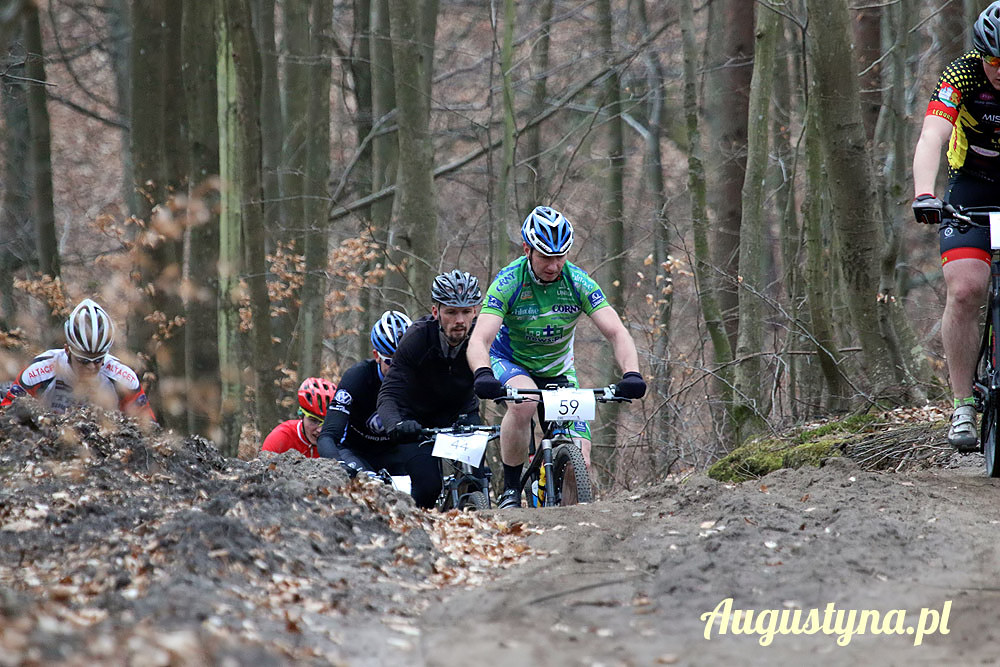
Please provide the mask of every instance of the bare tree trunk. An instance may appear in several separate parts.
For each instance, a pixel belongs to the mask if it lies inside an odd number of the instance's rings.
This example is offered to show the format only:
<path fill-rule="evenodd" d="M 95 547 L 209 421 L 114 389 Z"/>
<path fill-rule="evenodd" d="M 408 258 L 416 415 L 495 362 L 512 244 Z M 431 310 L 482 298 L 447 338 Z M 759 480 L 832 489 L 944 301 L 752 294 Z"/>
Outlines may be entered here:
<path fill-rule="evenodd" d="M 413 3 L 409 0 L 389 0 L 396 101 L 398 106 L 399 170 L 396 221 L 391 242 L 399 257 L 407 262 L 407 284 L 410 290 L 409 307 L 410 312 L 429 309 L 430 284 L 439 260 L 437 237 L 437 218 L 433 177 L 433 144 L 429 129 L 430 93 L 430 73 L 433 67 L 433 42 L 426 44 L 429 5 L 437 6 L 432 0 Z"/>
<path fill-rule="evenodd" d="M 895 296 L 900 293 L 898 286 L 902 281 L 900 256 L 903 251 L 903 230 L 912 218 L 910 204 L 910 167 L 909 158 L 912 153 L 909 132 L 911 125 L 906 113 L 906 63 L 908 50 L 909 20 L 910 13 L 897 3 L 884 9 L 883 50 L 888 54 L 883 71 L 881 114 L 876 135 L 877 145 L 885 146 L 888 151 L 878 183 L 882 185 L 881 201 L 886 242 L 882 254 L 879 294 L 882 298 L 883 330 L 895 333 L 898 340 L 899 357 L 897 373 L 912 390 L 917 400 L 927 399 L 923 388 L 934 384 L 934 374 L 903 309 L 901 300 L 897 302 Z"/>
<path fill-rule="evenodd" d="M 532 55 L 532 76 L 533 80 L 530 107 L 534 113 L 545 107 L 546 103 L 549 62 L 550 34 L 550 26 L 553 10 L 553 0 L 540 0 L 533 5 L 538 7 L 537 25 L 540 33 L 534 44 Z M 544 194 L 547 187 L 542 165 L 541 124 L 536 124 L 525 131 L 524 136 L 525 152 L 529 172 L 528 179 L 530 186 L 527 193 L 527 201 L 522 202 L 517 216 L 519 221 L 525 217 L 534 206 L 544 204 Z"/>
<path fill-rule="evenodd" d="M 661 141 L 663 133 L 665 78 L 661 61 L 657 52 L 650 50 L 645 55 L 646 99 L 646 132 L 644 136 L 643 171 L 652 202 L 649 212 L 650 225 L 653 231 L 653 266 L 655 274 L 653 287 L 657 312 L 652 337 L 651 360 L 648 370 L 653 386 L 655 400 L 662 405 L 670 394 L 671 378 L 669 361 L 672 330 L 673 282 L 673 264 L 670 252 L 671 237 L 667 209 L 666 185 L 664 180 Z M 672 411 L 657 406 L 654 410 L 656 427 L 650 435 L 654 448 L 654 464 L 659 471 L 670 464 Z M 635 5 L 638 25 L 646 37 L 649 33 L 646 0 L 636 0 Z"/>
<path fill-rule="evenodd" d="M 0 80 L 0 115 L 4 119 L 3 145 L 2 198 L 0 202 L 0 328 L 8 330 L 16 326 L 17 307 L 13 287 L 14 273 L 22 268 L 35 265 L 37 261 L 37 246 L 32 213 L 32 194 L 31 169 L 25 169 L 25 165 L 30 165 L 30 124 L 27 101 L 27 84 L 21 80 L 26 76 L 24 61 L 19 58 L 9 63 L 7 72 L 12 78 Z M 7 38 L 0 45 L 0 54 L 6 54 L 8 38 L 11 45 L 22 40 L 24 22 L 19 14 L 11 18 L 10 25 L 4 26 L 4 34 Z"/>
<path fill-rule="evenodd" d="M 765 290 L 767 253 L 764 246 L 766 231 L 764 205 L 769 157 L 769 126 L 767 119 L 772 102 L 771 97 L 776 57 L 777 32 L 781 29 L 779 13 L 769 8 L 761 8 L 758 14 L 754 52 L 754 63 L 748 114 L 754 121 L 749 127 L 746 172 L 742 193 L 742 213 L 739 266 L 741 291 L 739 301 L 739 326 L 735 380 L 735 402 L 734 417 L 738 443 L 760 430 L 770 411 L 769 379 L 765 377 L 760 353 L 763 349 L 764 308 L 763 299 Z"/>
<path fill-rule="evenodd" d="M 373 70 L 371 57 L 373 36 L 372 15 L 372 0 L 354 0 L 353 11 L 355 50 L 348 62 L 354 83 L 354 91 L 356 107 L 355 117 L 360 153 L 354 170 L 355 182 L 354 192 L 364 195 L 372 193 L 373 159 L 372 132 L 375 120 L 373 105 Z M 359 296 L 360 313 L 356 314 L 358 329 L 362 331 L 368 326 L 368 314 L 372 307 L 374 291 L 369 289 L 361 289 Z M 370 343 L 367 336 L 356 336 L 356 357 L 365 359 L 370 353 Z M 363 238 L 368 239 L 372 225 L 370 209 L 362 215 L 362 220 L 358 233 Z M 362 275 L 367 274 L 378 264 L 383 264 L 379 259 L 365 261 L 359 268 Z M 329 211 L 325 210 L 324 215 L 325 220 Z"/>
<path fill-rule="evenodd" d="M 688 161 L 688 187 L 691 194 L 691 207 L 694 242 L 694 259 L 693 266 L 702 316 L 712 342 L 715 377 L 713 395 L 718 397 L 718 403 L 712 405 L 714 415 L 718 415 L 721 405 L 726 416 L 714 420 L 722 426 L 724 446 L 727 450 L 732 448 L 729 413 L 732 405 L 732 373 L 730 363 L 733 358 L 732 348 L 724 327 L 717 292 L 717 283 L 711 274 L 710 254 L 708 237 L 707 190 L 698 121 L 696 64 L 698 60 L 694 37 L 694 25 L 692 0 L 682 0 L 680 4 L 682 37 L 684 54 L 684 105 L 689 144 Z"/>
<path fill-rule="evenodd" d="M 238 133 L 238 150 L 241 154 L 237 165 L 243 198 L 241 202 L 243 247 L 253 321 L 250 337 L 255 385 L 257 430 L 261 433 L 278 422 L 278 415 L 275 360 L 271 331 L 270 304 L 266 282 L 265 239 L 266 232 L 263 219 L 262 198 L 260 103 L 260 56 L 252 29 L 249 0 L 225 0 L 228 8 L 228 32 L 233 50 L 236 79 L 237 116 L 240 122 Z"/>
<path fill-rule="evenodd" d="M 884 238 L 870 157 L 866 149 L 866 138 L 861 113 L 857 77 L 850 51 L 848 12 L 845 4 L 808 0 L 809 20 L 807 34 L 807 47 L 816 87 L 812 101 L 819 108 L 819 132 L 831 194 L 832 212 L 845 282 L 846 298 L 853 325 L 862 348 L 866 376 L 875 396 L 897 392 L 895 366 L 899 364 L 899 350 L 891 338 L 892 332 L 879 328 L 884 319 L 876 300 L 880 275 L 877 269 Z"/>
<path fill-rule="evenodd" d="M 516 112 L 511 72 L 513 67 L 514 27 L 516 13 L 514 0 L 504 0 L 504 19 L 500 61 L 502 81 L 503 148 L 498 185 L 490 218 L 494 223 L 490 233 L 489 256 L 487 264 L 488 275 L 495 275 L 499 268 L 507 264 L 511 255 L 511 250 L 508 233 L 508 227 L 517 213 L 516 206 L 512 205 L 512 200 L 516 199 L 514 190 L 516 133 Z"/>
<path fill-rule="evenodd" d="M 608 167 L 602 224 L 606 226 L 605 245 L 608 259 L 602 284 L 610 302 L 627 323 L 625 279 L 624 179 L 625 157 L 622 112 L 622 99 L 620 73 L 614 66 L 615 59 L 614 40 L 614 21 L 610 0 L 597 0 L 595 8 L 597 13 L 598 43 L 603 52 L 605 65 L 611 69 L 604 83 L 603 99 L 606 116 Z M 595 471 L 604 472 L 604 483 L 614 479 L 616 466 L 615 449 L 607 447 L 594 447 L 594 464 Z M 603 411 L 602 424 L 603 445 L 614 446 L 617 440 L 618 404 L 611 404 Z M 615 378 L 617 369 L 610 358 L 603 373 L 610 378 Z"/>
<path fill-rule="evenodd" d="M 882 93 L 880 89 L 882 84 L 880 60 L 882 56 L 881 33 L 881 19 L 882 7 L 872 4 L 854 10 L 852 18 L 853 24 L 854 51 L 860 74 L 860 95 L 862 106 L 862 115 L 869 142 L 873 138 L 882 100 Z"/>
<path fill-rule="evenodd" d="M 324 310 L 327 281 L 326 274 L 328 255 L 328 184 L 330 173 L 330 101 L 333 20 L 332 4 L 326 0 L 312 0 L 312 20 L 311 89 L 309 98 L 307 168 L 306 191 L 309 195 L 306 205 L 307 233 L 305 237 L 305 262 L 307 278 L 303 286 L 299 328 L 301 344 L 299 369 L 301 378 L 318 375 L 320 371 L 325 318 Z"/>
<path fill-rule="evenodd" d="M 202 0 L 183 0 L 182 52 L 186 61 L 182 68 L 189 125 L 188 134 L 189 167 L 184 279 L 186 283 L 184 308 L 186 323 L 184 330 L 185 356 L 185 392 L 187 399 L 187 432 L 206 435 L 223 443 L 221 432 L 215 432 L 219 425 L 219 405 L 221 388 L 219 381 L 218 320 L 219 288 L 218 279 L 219 230 L 218 207 L 219 139 L 215 39 L 215 6 Z"/>
<path fill-rule="evenodd" d="M 747 106 L 751 83 L 754 34 L 754 3 L 743 0 L 724 0 L 712 4 L 709 32 L 712 36 L 706 46 L 709 59 L 706 87 L 705 114 L 709 124 L 710 148 L 709 206 L 715 212 L 716 220 L 712 235 L 711 252 L 712 261 L 722 274 L 722 279 L 711 278 L 721 284 L 718 295 L 721 312 L 732 350 L 737 347 L 738 269 L 741 211 L 741 191 L 745 177 L 746 147 L 748 127 Z"/>
<path fill-rule="evenodd" d="M 240 276 L 245 270 L 241 247 L 241 204 L 243 196 L 238 169 L 240 158 L 238 130 L 240 121 L 238 112 L 235 55 L 231 39 L 227 17 L 226 0 L 218 0 L 217 9 L 218 48 L 217 82 L 218 90 L 220 185 L 219 292 L 218 331 L 221 390 L 221 407 L 222 451 L 229 456 L 236 456 L 244 417 L 242 409 L 244 397 L 243 362 L 248 356 L 241 331 L 240 305 L 245 293 L 240 283 Z"/>
<path fill-rule="evenodd" d="M 828 409 L 837 413 L 845 407 L 843 378 L 838 367 L 840 360 L 832 317 L 832 292 L 831 285 L 833 281 L 832 260 L 824 250 L 831 246 L 829 236 L 824 235 L 824 195 L 827 190 L 827 183 L 824 173 L 823 150 L 818 140 L 806 141 L 806 196 L 803 204 L 804 214 L 806 261 L 805 265 L 806 299 L 809 311 L 810 332 L 826 387 Z M 810 100 L 807 111 L 806 126 L 807 137 L 817 137 L 820 131 L 817 98 L 814 92 L 810 92 Z M 815 80 L 810 86 L 810 91 L 814 91 L 816 85 Z"/>
<path fill-rule="evenodd" d="M 27 52 L 26 74 L 34 83 L 27 88 L 27 106 L 30 129 L 30 155 L 31 161 L 33 212 L 35 219 L 36 240 L 39 270 L 42 274 L 56 278 L 60 277 L 60 260 L 57 240 L 52 177 L 50 122 L 47 106 L 46 76 L 38 7 L 30 2 L 24 14 L 24 26 L 25 48 Z"/>
<path fill-rule="evenodd" d="M 262 134 L 262 165 L 264 197 L 264 218 L 270 227 L 281 230 L 287 229 L 289 222 L 282 204 L 280 174 L 282 159 L 281 154 L 284 134 L 283 129 L 281 105 L 281 90 L 278 74 L 278 56 L 275 37 L 275 0 L 253 0 L 254 21 L 255 31 L 261 55 L 261 125 L 268 130 Z M 289 340 L 281 340 L 287 344 Z"/>
<path fill-rule="evenodd" d="M 372 20 L 371 61 L 374 65 L 372 69 L 372 111 L 374 122 L 381 128 L 394 123 L 387 120 L 396 109 L 395 84 L 389 14 L 389 0 L 371 0 Z M 389 270 L 383 283 L 386 289 L 384 295 L 388 302 L 402 307 L 405 284 L 404 275 L 388 266 L 396 261 L 395 255 L 390 256 L 388 241 L 395 198 L 394 193 L 370 206 L 371 236 L 386 251 L 382 262 Z M 398 133 L 378 132 L 372 141 L 372 193 L 395 184 L 398 169 Z M 371 352 L 366 343 L 363 357 Z"/>

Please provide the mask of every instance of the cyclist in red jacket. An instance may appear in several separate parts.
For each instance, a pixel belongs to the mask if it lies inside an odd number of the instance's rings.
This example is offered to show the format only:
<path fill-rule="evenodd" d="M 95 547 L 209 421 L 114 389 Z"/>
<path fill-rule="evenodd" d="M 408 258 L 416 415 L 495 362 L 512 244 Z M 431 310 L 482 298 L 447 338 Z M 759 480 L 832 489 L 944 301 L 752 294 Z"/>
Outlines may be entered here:
<path fill-rule="evenodd" d="M 295 449 L 308 458 L 319 458 L 316 443 L 329 405 L 336 393 L 336 385 L 320 378 L 310 377 L 303 381 L 298 390 L 299 418 L 285 421 L 274 428 L 264 441 L 262 450 L 275 453 L 283 453 Z"/>

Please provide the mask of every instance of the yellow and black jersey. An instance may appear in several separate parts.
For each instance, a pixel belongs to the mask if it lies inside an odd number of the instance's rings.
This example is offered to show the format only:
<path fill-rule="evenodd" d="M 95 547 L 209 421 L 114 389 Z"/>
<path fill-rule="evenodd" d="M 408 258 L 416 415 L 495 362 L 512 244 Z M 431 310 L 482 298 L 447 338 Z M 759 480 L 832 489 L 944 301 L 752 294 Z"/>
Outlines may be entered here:
<path fill-rule="evenodd" d="M 992 181 L 1000 180 L 1000 91 L 991 84 L 984 72 L 982 59 L 977 51 L 969 51 L 953 61 L 945 68 L 931 97 L 925 114 L 940 116 L 950 121 L 953 127 L 947 153 L 949 165 L 949 176 L 965 173 Z"/>

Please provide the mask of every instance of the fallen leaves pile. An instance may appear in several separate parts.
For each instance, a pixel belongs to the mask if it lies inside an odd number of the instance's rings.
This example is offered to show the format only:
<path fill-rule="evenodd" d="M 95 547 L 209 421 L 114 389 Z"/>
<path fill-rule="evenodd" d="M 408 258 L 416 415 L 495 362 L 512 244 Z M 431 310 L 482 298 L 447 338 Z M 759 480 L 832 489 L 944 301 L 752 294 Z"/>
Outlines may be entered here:
<path fill-rule="evenodd" d="M 351 657 L 352 628 L 376 618 L 405 635 L 412 630 L 414 618 L 444 586 L 474 585 L 532 554 L 523 539 L 533 529 L 472 514 L 434 514 L 415 509 L 410 498 L 381 485 L 349 481 L 335 462 L 287 455 L 244 461 L 223 458 L 207 440 L 162 433 L 144 434 L 121 416 L 87 408 L 59 417 L 43 413 L 26 399 L 0 415 L 0 665 L 59 661 L 65 663 L 213 664 L 229 659 L 241 664 L 296 660 L 338 665 Z"/>

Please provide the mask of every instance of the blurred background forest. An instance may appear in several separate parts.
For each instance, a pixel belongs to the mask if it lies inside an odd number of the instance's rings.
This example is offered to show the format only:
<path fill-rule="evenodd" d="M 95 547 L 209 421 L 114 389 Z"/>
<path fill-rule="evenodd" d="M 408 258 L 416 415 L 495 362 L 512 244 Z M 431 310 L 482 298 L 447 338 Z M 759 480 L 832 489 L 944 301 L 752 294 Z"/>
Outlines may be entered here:
<path fill-rule="evenodd" d="M 593 454 L 603 484 L 626 486 L 715 460 L 747 436 L 829 413 L 939 399 L 942 369 L 937 323 L 944 302 L 936 234 L 911 222 L 911 152 L 930 93 L 942 66 L 970 47 L 969 29 L 986 0 L 582 0 L 0 0 L 0 338 L 3 379 L 10 379 L 39 351 L 62 343 L 61 320 L 78 299 L 91 295 L 112 312 L 119 331 L 113 352 L 139 371 L 162 424 L 207 435 L 232 455 L 245 425 L 264 433 L 290 414 L 297 381 L 312 374 L 331 378 L 370 353 L 367 331 L 383 309 L 400 308 L 415 318 L 429 311 L 429 282 L 439 271 L 462 268 L 486 283 L 519 252 L 519 223 L 536 204 L 554 205 L 574 223 L 577 240 L 569 258 L 596 277 L 637 341 L 651 391 L 642 402 L 604 416 Z M 583 322 L 577 335 L 577 363 L 584 386 L 612 382 L 618 374 L 596 328 Z"/>

